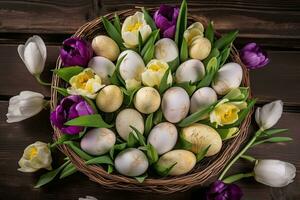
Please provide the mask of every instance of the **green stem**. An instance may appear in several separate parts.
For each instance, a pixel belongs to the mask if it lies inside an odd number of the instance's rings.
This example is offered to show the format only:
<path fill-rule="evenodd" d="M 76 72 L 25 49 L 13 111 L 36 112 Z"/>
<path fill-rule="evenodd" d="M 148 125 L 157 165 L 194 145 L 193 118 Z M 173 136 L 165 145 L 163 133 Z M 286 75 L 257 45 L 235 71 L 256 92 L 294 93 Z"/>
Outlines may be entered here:
<path fill-rule="evenodd" d="M 51 83 L 47 83 L 41 80 L 40 75 L 35 75 L 36 80 L 42 85 L 49 86 L 51 86 Z"/>
<path fill-rule="evenodd" d="M 252 177 L 254 176 L 254 172 L 250 172 L 248 173 L 241 173 L 230 176 L 224 179 L 223 182 L 229 184 L 237 181 L 243 178 Z"/>
<path fill-rule="evenodd" d="M 235 156 L 233 160 L 231 160 L 227 166 L 225 168 L 221 174 L 219 178 L 219 180 L 222 180 L 227 172 L 234 163 L 249 149 L 256 140 L 259 135 L 264 131 L 260 129 L 259 129 L 252 138 L 247 144 L 237 155 L 238 156 Z"/>
<path fill-rule="evenodd" d="M 240 158 L 244 159 L 251 162 L 255 162 L 257 160 L 253 157 L 248 155 L 242 155 Z"/>

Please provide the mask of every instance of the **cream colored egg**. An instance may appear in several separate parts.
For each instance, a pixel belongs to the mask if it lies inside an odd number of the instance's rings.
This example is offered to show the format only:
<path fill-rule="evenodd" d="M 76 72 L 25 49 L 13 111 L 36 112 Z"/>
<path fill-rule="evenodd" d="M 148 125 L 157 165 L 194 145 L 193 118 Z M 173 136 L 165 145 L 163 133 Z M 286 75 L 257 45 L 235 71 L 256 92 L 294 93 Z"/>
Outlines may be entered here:
<path fill-rule="evenodd" d="M 148 138 L 148 143 L 150 143 L 156 150 L 159 155 L 163 154 L 173 149 L 177 141 L 178 134 L 177 131 L 176 126 L 171 123 L 167 122 L 163 122 L 158 124 L 150 131 Z"/>
<path fill-rule="evenodd" d="M 139 54 L 132 50 L 128 50 L 124 51 L 120 54 L 118 59 L 123 58 L 121 57 L 125 56 L 120 64 L 119 69 L 120 74 L 123 79 L 125 80 L 134 79 L 140 81 L 141 79 L 141 75 L 144 71 L 145 69 L 145 65 L 143 60 Z"/>
<path fill-rule="evenodd" d="M 196 163 L 196 156 L 191 152 L 186 150 L 178 149 L 177 150 L 173 150 L 166 153 L 162 155 L 159 159 L 157 163 L 157 165 L 163 168 L 167 168 L 175 164 L 175 166 L 170 170 L 169 175 L 174 176 L 185 174 L 192 170 L 194 167 Z"/>
<path fill-rule="evenodd" d="M 202 110 L 208 106 L 216 102 L 217 100 L 217 95 L 215 91 L 212 88 L 208 87 L 202 87 L 204 88 L 200 88 L 194 92 L 191 98 L 190 111 L 190 113 L 194 113 L 197 111 Z"/>
<path fill-rule="evenodd" d="M 119 87 L 115 85 L 109 85 L 100 90 L 96 97 L 96 104 L 99 109 L 104 112 L 114 112 L 120 108 L 122 104 L 123 100 L 123 93 Z"/>
<path fill-rule="evenodd" d="M 129 133 L 133 131 L 135 131 L 129 126 L 132 126 L 136 128 L 139 132 L 143 134 L 144 132 L 144 121 L 142 115 L 137 111 L 133 109 L 127 108 L 129 109 L 125 109 L 120 112 L 119 113 L 116 118 L 116 129 L 121 138 L 127 141 Z"/>
<path fill-rule="evenodd" d="M 188 113 L 190 105 L 190 101 L 189 96 L 185 90 L 183 88 L 179 87 L 170 87 L 164 94 L 162 100 L 162 110 L 163 114 L 167 121 L 171 122 L 172 123 L 176 123 L 180 121 L 186 117 Z"/>
<path fill-rule="evenodd" d="M 184 62 L 177 68 L 175 76 L 176 76 L 176 82 L 178 83 L 187 82 L 191 82 L 193 83 L 198 81 L 202 79 L 205 75 L 205 69 L 203 63 L 199 60 L 195 59 L 191 59 Z"/>
<path fill-rule="evenodd" d="M 217 131 L 209 126 L 203 124 L 197 123 L 196 123 L 184 128 L 183 128 L 181 133 L 183 138 L 187 141 L 193 144 L 192 145 L 191 151 L 195 153 L 197 153 L 202 150 L 206 148 L 210 145 L 211 145 L 207 152 L 206 156 L 212 156 L 218 153 L 221 149 L 222 145 L 222 141 L 220 136 Z"/>
<path fill-rule="evenodd" d="M 147 171 L 149 164 L 146 155 L 140 150 L 133 148 L 128 148 L 119 153 L 116 157 L 114 162 L 116 170 L 123 175 L 133 177 L 141 175 Z"/>
<path fill-rule="evenodd" d="M 97 155 L 102 155 L 108 152 L 114 145 L 116 141 L 116 137 L 114 133 L 114 132 L 109 129 L 105 128 L 96 128 L 88 131 L 81 140 L 80 145 L 82 150 L 92 155 L 99 156 Z"/>
<path fill-rule="evenodd" d="M 190 57 L 196 59 L 203 60 L 208 57 L 209 54 L 211 50 L 211 45 L 210 41 L 206 38 L 202 37 L 198 37 L 198 38 L 194 40 L 189 48 L 189 53 Z"/>
<path fill-rule="evenodd" d="M 88 66 L 89 68 L 93 69 L 96 74 L 100 77 L 102 82 L 106 85 L 110 84 L 110 80 L 109 78 L 114 72 L 116 67 L 115 67 L 114 63 L 113 63 L 108 59 L 104 57 L 99 56 L 95 56 L 89 61 Z"/>
<path fill-rule="evenodd" d="M 155 45 L 155 54 L 154 54 L 156 59 L 165 61 L 166 62 L 170 62 L 176 59 L 179 55 L 179 51 L 177 46 L 175 42 L 171 39 L 167 38 L 163 38 L 163 39 L 158 40 Z"/>
<path fill-rule="evenodd" d="M 137 93 L 135 94 L 134 101 L 135 108 L 142 113 L 147 114 L 153 113 L 154 112 L 158 109 L 160 105 L 161 99 L 160 95 L 157 90 L 151 87 L 144 87 L 140 89 L 139 89 Z"/>
<path fill-rule="evenodd" d="M 106 58 L 112 61 L 115 61 L 118 57 L 120 53 L 119 47 L 118 46 L 116 42 L 109 37 L 104 35 L 98 35 L 100 36 L 96 36 L 92 41 L 92 47 L 96 55 L 105 57 Z"/>

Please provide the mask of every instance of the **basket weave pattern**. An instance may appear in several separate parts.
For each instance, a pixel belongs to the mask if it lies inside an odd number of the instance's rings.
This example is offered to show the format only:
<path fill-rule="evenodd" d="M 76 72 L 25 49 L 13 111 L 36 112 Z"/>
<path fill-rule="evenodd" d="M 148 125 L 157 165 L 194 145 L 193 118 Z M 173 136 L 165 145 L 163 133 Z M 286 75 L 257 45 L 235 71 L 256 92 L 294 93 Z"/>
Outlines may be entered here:
<path fill-rule="evenodd" d="M 71 161 L 79 171 L 83 173 L 92 180 L 109 189 L 130 190 L 141 192 L 147 192 L 170 193 L 187 190 L 194 186 L 201 186 L 209 179 L 215 176 L 221 172 L 225 165 L 235 154 L 239 150 L 240 146 L 247 138 L 248 130 L 251 120 L 252 110 L 240 126 L 240 132 L 238 136 L 228 141 L 224 142 L 221 151 L 216 155 L 212 157 L 206 158 L 194 167 L 194 169 L 187 174 L 173 177 L 163 177 L 165 178 L 149 176 L 142 184 L 138 182 L 134 178 L 126 177 L 117 173 L 109 174 L 100 165 L 86 165 L 83 160 L 66 145 L 60 145 L 59 148 L 65 155 L 69 157 Z M 100 18 L 98 18 L 85 24 L 77 30 L 77 32 L 73 35 L 77 37 L 82 37 L 89 41 L 90 41 L 96 36 L 102 33 L 106 33 Z M 58 76 L 53 75 L 52 79 L 51 98 L 51 110 L 55 109 L 60 98 L 61 98 L 54 87 L 60 87 L 64 86 Z M 247 70 L 240 59 L 237 50 L 233 47 L 231 51 L 231 60 L 241 65 L 243 69 L 243 75 L 242 86 L 250 87 L 249 75 Z M 205 17 L 189 15 L 188 19 L 189 23 L 196 22 L 196 21 L 201 22 L 205 27 L 207 24 L 207 20 Z M 136 8 L 117 13 L 122 20 L 140 10 Z M 54 126 L 54 141 L 63 134 Z M 62 65 L 60 58 L 57 59 L 56 69 L 59 69 Z M 109 19 L 112 19 L 114 15 L 111 13 L 105 16 Z"/>

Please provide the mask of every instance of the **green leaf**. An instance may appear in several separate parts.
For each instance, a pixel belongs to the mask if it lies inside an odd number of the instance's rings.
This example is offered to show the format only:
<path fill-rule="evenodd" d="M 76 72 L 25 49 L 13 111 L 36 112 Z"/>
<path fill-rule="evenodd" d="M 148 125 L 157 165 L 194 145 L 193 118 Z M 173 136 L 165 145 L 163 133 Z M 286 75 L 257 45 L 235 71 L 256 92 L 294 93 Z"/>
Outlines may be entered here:
<path fill-rule="evenodd" d="M 228 58 L 230 54 L 231 48 L 231 46 L 226 48 L 221 52 L 220 56 L 221 60 L 220 61 L 220 66 L 222 67 L 224 65 Z"/>
<path fill-rule="evenodd" d="M 188 46 L 186 41 L 184 37 L 182 40 L 182 42 L 180 50 L 180 61 L 183 62 L 187 60 L 188 58 Z"/>
<path fill-rule="evenodd" d="M 140 54 L 142 49 L 143 43 L 143 41 L 140 31 L 138 33 L 138 51 Z"/>
<path fill-rule="evenodd" d="M 239 128 L 237 127 L 231 127 L 233 128 L 223 129 L 225 128 L 217 129 L 216 129 L 219 134 L 220 135 L 222 140 L 227 140 L 232 138 L 238 135 L 239 133 Z"/>
<path fill-rule="evenodd" d="M 121 33 L 121 25 L 119 16 L 115 13 L 114 16 L 114 21 L 113 22 L 114 26 L 119 33 Z"/>
<path fill-rule="evenodd" d="M 235 39 L 237 37 L 238 31 L 232 31 L 219 38 L 214 44 L 214 48 L 216 48 L 220 50 L 224 49 L 226 47 L 232 43 Z"/>
<path fill-rule="evenodd" d="M 205 66 L 206 68 L 207 66 L 207 65 L 212 58 L 214 57 L 218 57 L 220 55 L 220 51 L 216 48 L 213 48 L 210 53 L 208 57 L 203 60 L 203 62 Z"/>
<path fill-rule="evenodd" d="M 107 172 L 109 174 L 110 174 L 114 171 L 114 167 L 112 165 L 108 165 Z"/>
<path fill-rule="evenodd" d="M 263 131 L 263 133 L 259 136 L 262 137 L 266 137 L 274 135 L 274 134 L 285 133 L 289 130 L 287 129 L 270 129 Z"/>
<path fill-rule="evenodd" d="M 158 155 L 158 154 L 156 150 L 153 146 L 152 144 L 148 143 L 146 146 L 147 155 L 149 162 L 150 166 L 151 165 L 157 162 L 158 158 L 159 158 Z"/>
<path fill-rule="evenodd" d="M 176 83 L 175 85 L 179 87 L 182 87 L 189 95 L 190 96 L 192 95 L 197 88 L 196 85 L 195 85 L 190 82 L 185 82 L 181 83 Z"/>
<path fill-rule="evenodd" d="M 136 88 L 132 90 L 128 90 L 122 87 L 121 88 L 121 89 L 125 97 L 124 98 L 124 103 L 126 106 L 130 106 L 133 100 L 135 94 L 141 87 Z"/>
<path fill-rule="evenodd" d="M 192 143 L 186 140 L 181 133 L 179 134 L 178 147 L 182 149 L 189 150 L 192 148 Z"/>
<path fill-rule="evenodd" d="M 78 143 L 73 141 L 65 141 L 64 144 L 68 145 L 78 156 L 85 160 L 89 160 L 93 158 L 93 157 L 86 153 L 80 148 Z"/>
<path fill-rule="evenodd" d="M 155 114 L 152 113 L 148 115 L 145 122 L 145 131 L 144 131 L 147 136 L 150 132 L 152 128 L 153 124 L 153 115 Z"/>
<path fill-rule="evenodd" d="M 62 179 L 73 174 L 77 172 L 77 170 L 73 163 L 70 162 L 62 171 L 60 174 L 60 177 L 58 178 Z"/>
<path fill-rule="evenodd" d="M 205 31 L 205 38 L 207 38 L 211 43 L 212 45 L 214 41 L 214 30 L 213 25 L 211 20 L 207 27 Z"/>
<path fill-rule="evenodd" d="M 44 185 L 52 181 L 65 166 L 69 164 L 70 161 L 66 161 L 65 163 L 58 168 L 49 172 L 46 173 L 41 176 L 40 177 L 37 183 L 34 187 L 35 188 L 39 188 Z"/>
<path fill-rule="evenodd" d="M 83 126 L 87 127 L 104 128 L 109 128 L 113 127 L 113 125 L 107 124 L 102 118 L 100 114 L 94 114 L 92 115 L 86 115 L 75 118 L 66 122 L 64 125 L 73 126 Z"/>
<path fill-rule="evenodd" d="M 68 96 L 69 95 L 66 88 L 56 87 L 52 86 L 55 90 L 63 96 Z"/>
<path fill-rule="evenodd" d="M 150 60 L 152 60 L 153 59 L 155 51 L 155 48 L 153 44 L 152 46 L 148 47 L 150 48 L 146 50 L 148 51 L 146 51 L 144 57 L 143 55 L 143 59 L 146 65 Z"/>
<path fill-rule="evenodd" d="M 69 66 L 71 67 L 66 67 L 58 69 L 56 69 L 55 68 L 54 73 L 62 79 L 67 82 L 69 82 L 70 79 L 74 76 L 78 74 L 84 70 L 84 68 L 79 66 Z"/>
<path fill-rule="evenodd" d="M 177 20 L 175 36 L 175 41 L 177 45 L 182 44 L 182 40 L 185 29 L 186 31 L 187 25 L 187 5 L 186 0 L 183 0 L 180 9 L 179 14 Z"/>
<path fill-rule="evenodd" d="M 211 146 L 212 145 L 208 145 L 207 147 L 201 150 L 197 153 L 196 158 L 197 162 L 201 161 L 205 156 L 206 155 L 208 151 Z"/>
<path fill-rule="evenodd" d="M 120 33 L 115 27 L 107 18 L 103 16 L 102 18 L 101 16 L 102 21 L 108 35 L 117 43 L 120 48 L 123 48 L 124 47 L 122 38 Z"/>
<path fill-rule="evenodd" d="M 171 71 L 174 72 L 175 72 L 179 65 L 180 64 L 179 59 L 178 57 L 172 61 L 168 62 L 169 68 L 171 68 Z"/>
<path fill-rule="evenodd" d="M 212 103 L 214 104 L 208 106 L 203 109 L 200 110 L 190 115 L 184 119 L 180 122 L 179 122 L 178 126 L 181 127 L 185 127 L 197 122 L 201 120 L 203 117 L 204 116 L 212 111 L 217 103 L 216 101 L 215 103 Z"/>
<path fill-rule="evenodd" d="M 162 94 L 163 94 L 165 90 L 167 90 L 170 86 L 171 88 L 171 84 L 169 83 L 168 82 L 168 78 L 170 74 L 170 68 L 168 68 L 164 74 L 161 80 L 159 87 L 159 93 Z"/>
<path fill-rule="evenodd" d="M 101 156 L 90 159 L 89 160 L 84 163 L 88 165 L 95 164 L 105 164 L 114 165 L 114 164 L 112 160 L 109 156 L 105 155 L 103 156 Z"/>
<path fill-rule="evenodd" d="M 151 46 L 154 46 L 154 44 L 159 35 L 159 30 L 156 30 L 152 32 L 145 43 L 144 47 L 143 47 L 141 52 L 141 56 L 144 57 L 146 53 Z"/>
<path fill-rule="evenodd" d="M 176 162 L 174 163 L 169 166 L 165 167 L 166 166 L 161 166 L 157 164 L 154 165 L 154 168 L 159 175 L 163 177 L 167 176 L 175 165 L 178 163 Z"/>
<path fill-rule="evenodd" d="M 144 181 L 148 176 L 148 174 L 146 173 L 140 176 L 134 177 L 139 183 L 143 183 Z"/>
<path fill-rule="evenodd" d="M 262 140 L 257 141 L 253 143 L 251 147 L 261 144 L 266 143 L 274 143 L 285 142 L 289 142 L 293 140 L 292 138 L 288 137 L 273 137 L 269 138 Z"/>
<path fill-rule="evenodd" d="M 122 77 L 121 76 L 119 72 L 120 65 L 125 57 L 126 57 L 127 54 L 125 55 L 119 59 L 118 60 L 116 64 L 116 68 L 111 77 L 110 76 L 110 80 L 113 85 L 118 85 L 119 87 L 122 83 L 123 86 L 126 86 L 126 84 Z"/>
<path fill-rule="evenodd" d="M 86 130 L 86 128 L 78 134 L 72 135 L 67 134 L 63 134 L 59 137 L 55 143 L 58 144 L 62 144 L 66 141 L 75 140 L 79 139 L 85 134 Z"/>
<path fill-rule="evenodd" d="M 212 57 L 214 58 L 211 58 L 207 65 L 206 70 L 206 74 L 202 80 L 198 83 L 197 88 L 197 89 L 202 87 L 206 87 L 210 85 L 218 69 L 218 62 L 216 57 Z"/>
<path fill-rule="evenodd" d="M 139 142 L 141 146 L 146 146 L 145 139 L 142 133 L 134 127 L 132 126 L 130 126 L 131 130 L 132 128 L 135 134 L 134 135 Z"/>
<path fill-rule="evenodd" d="M 128 136 L 127 142 L 127 146 L 131 148 L 131 147 L 135 147 L 139 142 L 137 138 L 134 134 L 133 132 L 130 132 Z"/>
<path fill-rule="evenodd" d="M 156 125 L 160 123 L 161 121 L 162 123 L 163 115 L 162 110 L 160 109 L 158 109 L 154 114 L 153 124 Z"/>
<path fill-rule="evenodd" d="M 157 30 L 157 28 L 154 21 L 153 20 L 153 19 L 149 14 L 147 10 L 146 10 L 143 6 L 142 11 L 144 14 L 144 18 L 148 25 L 151 27 L 152 31 Z"/>
<path fill-rule="evenodd" d="M 222 98 L 224 99 L 228 99 L 230 101 L 244 101 L 248 98 L 249 94 L 249 88 L 247 87 L 241 87 L 233 89 Z"/>
<path fill-rule="evenodd" d="M 125 149 L 127 145 L 127 143 L 122 143 L 120 144 L 116 144 L 110 149 L 109 153 L 111 158 L 114 159 L 114 154 L 116 150 L 119 151 L 121 151 Z"/>

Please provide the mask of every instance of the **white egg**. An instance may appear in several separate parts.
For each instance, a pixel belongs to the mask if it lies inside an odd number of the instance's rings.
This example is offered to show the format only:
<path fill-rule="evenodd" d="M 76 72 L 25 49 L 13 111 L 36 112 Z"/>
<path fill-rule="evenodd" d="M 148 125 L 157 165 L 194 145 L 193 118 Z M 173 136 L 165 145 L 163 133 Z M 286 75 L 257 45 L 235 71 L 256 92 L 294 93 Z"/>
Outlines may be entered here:
<path fill-rule="evenodd" d="M 124 56 L 125 56 L 120 65 L 119 70 L 121 76 L 124 80 L 133 79 L 137 80 L 141 80 L 141 73 L 144 72 L 145 68 L 145 64 L 144 64 L 143 60 L 139 54 L 132 50 L 124 50 L 119 56 L 118 60 Z"/>
<path fill-rule="evenodd" d="M 116 137 L 114 133 L 114 132 L 109 129 L 105 128 L 96 128 L 88 131 L 81 140 L 80 144 L 81 148 L 82 149 L 89 154 L 97 156 L 98 155 L 102 155 L 108 152 L 114 145 L 116 141 Z"/>
<path fill-rule="evenodd" d="M 153 113 L 160 108 L 161 98 L 159 92 L 155 89 L 151 87 L 144 87 L 140 89 L 139 89 L 137 93 L 135 94 L 134 101 L 135 108 L 142 113 L 147 114 Z"/>
<path fill-rule="evenodd" d="M 195 91 L 191 98 L 190 113 L 194 113 L 199 110 L 201 110 L 217 101 L 217 95 L 215 91 L 212 88 L 208 87 L 204 87 Z"/>
<path fill-rule="evenodd" d="M 126 176 L 130 176 L 132 177 L 141 175 L 147 171 L 149 164 L 146 155 L 140 150 L 133 148 L 128 148 L 121 152 L 116 156 L 115 161 L 114 160 L 116 170 L 120 173 Z"/>
<path fill-rule="evenodd" d="M 100 80 L 104 82 L 102 83 L 106 85 L 110 84 L 110 80 L 109 78 L 114 72 L 116 67 L 115 66 L 113 62 L 112 62 L 108 59 L 104 57 L 99 56 L 95 56 L 89 61 L 88 66 L 88 67 L 93 69 L 97 75 L 102 79 Z"/>
<path fill-rule="evenodd" d="M 163 168 L 167 168 L 175 164 L 175 166 L 170 170 L 169 175 L 175 176 L 184 174 L 192 170 L 196 163 L 196 157 L 192 152 L 185 150 L 180 149 L 176 149 L 168 152 L 162 155 L 159 159 L 157 163 L 157 165 Z"/>
<path fill-rule="evenodd" d="M 170 87 L 164 94 L 162 100 L 162 111 L 166 120 L 172 123 L 176 123 L 180 121 L 186 117 L 189 111 L 190 103 L 189 95 L 187 93 L 183 88 L 179 87 Z"/>
<path fill-rule="evenodd" d="M 176 82 L 179 83 L 185 82 L 189 82 L 191 81 L 192 83 L 196 82 L 200 80 L 204 77 L 205 73 L 205 69 L 203 63 L 199 60 L 195 59 L 191 59 L 184 62 L 177 68 L 175 76 L 176 76 Z"/>
<path fill-rule="evenodd" d="M 167 38 L 163 38 L 163 39 L 158 40 L 155 45 L 155 58 L 161 60 L 165 61 L 166 62 L 170 62 L 176 59 L 179 55 L 179 51 L 177 46 L 175 42 L 171 39 Z"/>
<path fill-rule="evenodd" d="M 139 132 L 143 134 L 144 132 L 144 121 L 142 115 L 137 111 L 133 109 L 124 109 L 117 115 L 116 120 L 116 129 L 121 138 L 127 141 L 129 133 L 133 131 L 133 129 L 129 126 L 132 126 L 136 128 Z"/>
<path fill-rule="evenodd" d="M 158 124 L 150 131 L 148 138 L 148 143 L 150 143 L 156 150 L 159 155 L 163 154 L 173 149 L 177 141 L 178 133 L 176 127 L 171 123 L 167 122 L 163 122 Z"/>
<path fill-rule="evenodd" d="M 243 71 L 241 66 L 237 63 L 231 62 L 232 63 L 228 63 L 221 67 L 221 68 L 217 73 L 212 83 L 212 86 L 216 93 L 220 95 L 224 95 L 231 91 L 231 90 L 239 87 L 241 83 L 243 76 Z"/>

